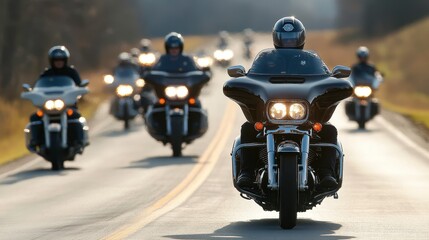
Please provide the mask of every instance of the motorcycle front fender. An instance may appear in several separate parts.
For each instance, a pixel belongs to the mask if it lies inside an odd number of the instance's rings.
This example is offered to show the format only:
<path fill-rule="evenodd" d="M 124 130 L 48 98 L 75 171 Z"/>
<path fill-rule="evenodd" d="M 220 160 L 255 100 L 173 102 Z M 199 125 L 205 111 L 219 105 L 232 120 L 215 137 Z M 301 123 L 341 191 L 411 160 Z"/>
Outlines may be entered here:
<path fill-rule="evenodd" d="M 279 143 L 277 147 L 277 152 L 280 153 L 294 153 L 298 154 L 300 153 L 300 149 L 297 143 L 290 141 L 285 141 L 280 143 Z"/>

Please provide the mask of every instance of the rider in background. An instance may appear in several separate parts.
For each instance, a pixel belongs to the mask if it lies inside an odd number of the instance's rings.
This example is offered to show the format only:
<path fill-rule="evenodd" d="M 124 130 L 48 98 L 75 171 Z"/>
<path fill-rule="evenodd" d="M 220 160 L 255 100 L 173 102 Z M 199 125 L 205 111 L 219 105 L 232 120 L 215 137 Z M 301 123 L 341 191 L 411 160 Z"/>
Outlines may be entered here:
<path fill-rule="evenodd" d="M 183 73 L 198 70 L 200 70 L 196 65 L 192 57 L 183 54 L 184 44 L 184 40 L 181 34 L 174 32 L 170 32 L 165 38 L 164 44 L 166 53 L 162 55 L 158 61 L 153 68 L 153 70 L 163 71 L 173 73 Z"/>
<path fill-rule="evenodd" d="M 382 74 L 378 71 L 375 65 L 369 62 L 370 53 L 369 49 L 365 46 L 361 46 L 356 50 L 356 54 L 358 61 L 355 65 L 352 66 L 352 76 L 353 76 L 357 79 L 362 78 L 366 79 L 370 78 L 373 79 L 377 79 L 373 82 L 373 86 L 376 90 L 378 88 L 380 84 L 383 80 Z"/>
<path fill-rule="evenodd" d="M 76 86 L 80 86 L 82 81 L 79 74 L 74 67 L 68 65 L 68 60 L 70 56 L 68 49 L 64 46 L 55 46 L 50 49 L 48 53 L 48 57 L 50 68 L 46 68 L 44 72 L 40 76 L 40 78 L 47 77 L 64 76 L 69 77 L 75 82 Z M 68 128 L 71 134 L 72 144 L 74 144 L 76 148 L 83 148 L 83 133 L 82 129 L 78 126 L 69 124 Z M 43 134 L 43 125 L 32 124 L 31 129 L 32 136 L 30 142 L 30 148 L 34 149 L 42 144 L 39 140 L 44 139 L 41 137 Z M 78 119 L 82 116 L 77 110 L 76 104 L 72 115 L 68 116 L 69 119 Z M 35 113 L 30 116 L 30 122 L 33 123 L 41 121 L 41 117 Z"/>
<path fill-rule="evenodd" d="M 68 60 L 70 56 L 68 49 L 64 46 L 55 46 L 50 49 L 48 53 L 48 57 L 50 68 L 46 68 L 44 72 L 42 73 L 40 77 L 59 76 L 65 76 L 70 77 L 78 87 L 81 83 L 81 79 L 78 73 L 73 66 L 68 66 Z"/>

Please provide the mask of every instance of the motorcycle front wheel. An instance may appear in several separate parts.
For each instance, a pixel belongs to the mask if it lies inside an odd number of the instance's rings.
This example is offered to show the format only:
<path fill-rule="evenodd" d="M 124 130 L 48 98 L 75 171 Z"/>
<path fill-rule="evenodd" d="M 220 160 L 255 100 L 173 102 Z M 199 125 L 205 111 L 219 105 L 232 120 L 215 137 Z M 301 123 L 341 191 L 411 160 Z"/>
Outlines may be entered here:
<path fill-rule="evenodd" d="M 297 218 L 298 189 L 297 184 L 298 180 L 298 165 L 297 161 L 298 156 L 295 154 L 285 153 L 281 153 L 279 161 L 280 165 L 279 174 L 279 212 L 279 221 L 281 228 L 286 229 L 291 229 L 296 226 Z"/>
<path fill-rule="evenodd" d="M 366 127 L 366 106 L 360 106 L 360 120 L 359 118 L 358 123 L 359 129 L 365 129 Z"/>
<path fill-rule="evenodd" d="M 50 133 L 50 136 L 51 146 L 49 150 L 49 162 L 50 160 L 52 166 L 51 169 L 55 171 L 59 170 L 64 169 L 64 161 L 63 150 L 61 146 L 61 134 L 57 132 L 52 132 L 54 133 Z"/>
<path fill-rule="evenodd" d="M 183 117 L 172 117 L 171 120 L 171 143 L 174 157 L 178 157 L 182 156 L 182 143 L 183 123 Z"/>

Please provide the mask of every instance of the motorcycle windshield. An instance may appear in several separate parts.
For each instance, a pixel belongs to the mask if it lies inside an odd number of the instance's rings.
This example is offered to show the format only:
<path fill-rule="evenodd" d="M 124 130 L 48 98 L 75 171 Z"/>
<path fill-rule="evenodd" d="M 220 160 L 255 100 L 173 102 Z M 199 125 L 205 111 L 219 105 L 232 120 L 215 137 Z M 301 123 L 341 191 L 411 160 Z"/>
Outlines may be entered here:
<path fill-rule="evenodd" d="M 65 76 L 53 76 L 51 77 L 43 77 L 37 80 L 35 85 L 34 88 L 40 88 L 59 87 L 70 87 L 75 86 L 75 84 L 73 80 L 69 77 Z"/>
<path fill-rule="evenodd" d="M 114 73 L 114 78 L 117 84 L 126 83 L 132 83 L 137 79 L 139 78 L 139 75 L 137 71 L 132 67 L 120 67 L 122 68 L 117 68 Z"/>
<path fill-rule="evenodd" d="M 286 76 L 326 76 L 330 75 L 330 71 L 326 65 L 316 53 L 309 51 L 297 49 L 265 49 L 259 53 L 255 59 L 251 68 L 247 74 L 254 75 Z"/>
<path fill-rule="evenodd" d="M 368 73 L 362 72 L 352 72 L 352 74 L 350 77 L 351 82 L 356 86 L 368 86 L 372 87 L 373 83 L 376 81 L 376 77 L 375 76 Z"/>
<path fill-rule="evenodd" d="M 189 97 L 198 97 L 202 87 L 207 83 L 210 78 L 205 72 L 199 71 L 192 71 L 185 73 L 170 73 L 162 71 L 152 71 L 147 75 L 145 76 L 145 80 L 154 87 L 158 97 L 164 97 L 164 89 L 169 86 L 186 86 L 190 91 Z"/>

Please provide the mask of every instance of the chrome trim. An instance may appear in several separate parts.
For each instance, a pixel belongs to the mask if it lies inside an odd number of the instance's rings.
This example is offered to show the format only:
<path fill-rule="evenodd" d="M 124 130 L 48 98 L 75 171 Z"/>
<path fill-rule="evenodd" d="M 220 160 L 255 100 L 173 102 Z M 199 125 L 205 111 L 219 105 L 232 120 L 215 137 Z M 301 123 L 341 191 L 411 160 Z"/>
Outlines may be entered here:
<path fill-rule="evenodd" d="M 51 145 L 49 130 L 49 125 L 50 119 L 48 114 L 44 114 L 42 118 L 44 130 L 45 136 L 45 142 L 46 148 L 48 148 L 49 149 Z"/>
<path fill-rule="evenodd" d="M 166 105 L 165 108 L 166 125 L 166 134 L 167 136 L 171 136 L 171 118 L 169 112 L 170 114 L 170 106 L 168 105 Z"/>
<path fill-rule="evenodd" d="M 66 112 L 65 111 L 61 113 L 61 119 L 60 121 L 62 129 L 62 135 L 61 137 L 62 141 L 61 145 L 63 148 L 67 148 L 67 137 L 68 123 L 67 119 L 68 119 Z"/>
<path fill-rule="evenodd" d="M 240 144 L 236 146 L 235 145 L 235 144 L 237 140 L 234 142 L 234 148 L 233 148 L 231 153 L 232 161 L 233 175 L 233 179 L 236 179 L 237 177 L 237 168 L 236 164 L 237 158 L 237 152 L 243 148 L 262 147 L 266 147 L 266 144 L 264 143 L 250 143 Z"/>
<path fill-rule="evenodd" d="M 325 143 L 320 143 L 310 144 L 310 147 L 331 147 L 337 150 L 337 151 L 339 155 L 339 170 L 338 177 L 340 182 L 342 182 L 343 178 L 343 166 L 344 156 L 342 146 L 339 140 L 337 144 Z"/>
<path fill-rule="evenodd" d="M 273 133 L 268 133 L 266 136 L 267 141 L 266 143 L 267 149 L 268 167 L 267 165 L 268 173 L 268 184 L 267 186 L 272 189 L 278 189 L 277 174 L 277 167 L 278 167 L 275 163 L 275 152 L 276 154 L 275 142 Z"/>
<path fill-rule="evenodd" d="M 188 104 L 185 104 L 183 107 L 184 114 L 183 117 L 183 136 L 187 136 L 188 134 L 188 120 L 189 108 Z"/>
<path fill-rule="evenodd" d="M 298 173 L 299 179 L 299 184 L 298 186 L 299 190 L 304 191 L 308 188 L 307 183 L 308 175 L 307 177 L 308 169 L 308 161 L 310 142 L 310 133 L 306 134 L 304 134 L 301 141 L 301 161 L 300 165 L 301 167 Z"/>

